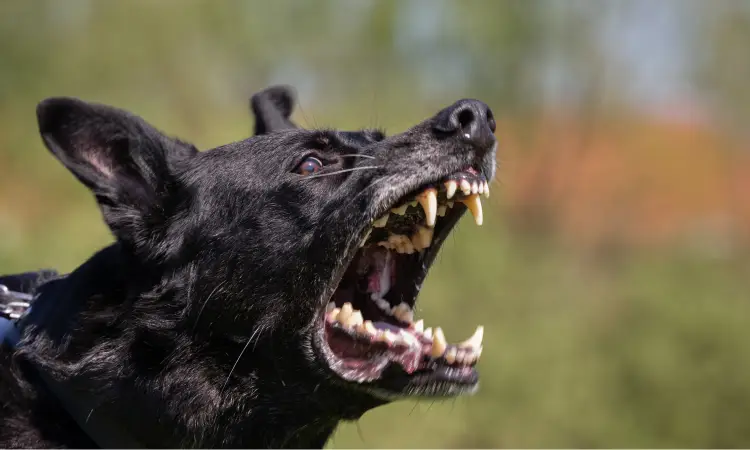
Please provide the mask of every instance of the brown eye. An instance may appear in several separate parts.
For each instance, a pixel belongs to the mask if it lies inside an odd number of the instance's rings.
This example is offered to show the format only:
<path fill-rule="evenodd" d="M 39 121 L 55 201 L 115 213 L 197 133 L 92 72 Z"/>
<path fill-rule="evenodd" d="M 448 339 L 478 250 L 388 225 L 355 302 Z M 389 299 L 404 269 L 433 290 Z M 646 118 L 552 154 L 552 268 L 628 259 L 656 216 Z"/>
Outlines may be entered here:
<path fill-rule="evenodd" d="M 302 175 L 309 175 L 314 173 L 318 171 L 323 168 L 323 163 L 318 159 L 313 156 L 308 157 L 297 167 L 296 172 Z"/>

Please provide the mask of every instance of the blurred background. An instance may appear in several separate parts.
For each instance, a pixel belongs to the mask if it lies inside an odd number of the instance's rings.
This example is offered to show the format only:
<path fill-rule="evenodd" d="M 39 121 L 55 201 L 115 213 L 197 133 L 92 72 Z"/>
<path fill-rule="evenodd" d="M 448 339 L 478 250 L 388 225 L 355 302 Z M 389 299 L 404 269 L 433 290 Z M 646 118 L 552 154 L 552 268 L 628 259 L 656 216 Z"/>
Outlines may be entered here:
<path fill-rule="evenodd" d="M 499 172 L 486 205 L 483 228 L 464 220 L 442 253 L 421 295 L 420 314 L 428 325 L 443 325 L 449 340 L 463 340 L 479 323 L 486 326 L 481 391 L 474 397 L 448 401 L 405 401 L 371 411 L 355 424 L 344 424 L 328 444 L 331 448 L 354 447 L 749 447 L 750 439 L 750 3 L 745 1 L 541 1 L 459 0 L 179 1 L 7 0 L 0 7 L 0 274 L 48 267 L 69 271 L 111 240 L 91 196 L 42 146 L 33 112 L 38 101 L 52 95 L 75 96 L 132 110 L 163 130 L 206 149 L 251 135 L 248 95 L 273 83 L 289 83 L 297 88 L 301 105 L 293 116 L 301 126 L 351 128 L 378 126 L 397 133 L 460 98 L 475 97 L 489 103 L 498 119 Z"/>

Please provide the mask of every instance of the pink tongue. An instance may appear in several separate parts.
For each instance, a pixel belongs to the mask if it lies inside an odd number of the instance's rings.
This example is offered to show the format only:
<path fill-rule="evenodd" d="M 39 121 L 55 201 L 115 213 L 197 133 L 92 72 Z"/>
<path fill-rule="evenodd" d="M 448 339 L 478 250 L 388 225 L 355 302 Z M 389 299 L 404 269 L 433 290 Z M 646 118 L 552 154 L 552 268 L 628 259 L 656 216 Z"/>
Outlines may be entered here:
<path fill-rule="evenodd" d="M 390 330 L 395 332 L 399 332 L 402 328 L 399 327 L 385 322 L 378 321 L 373 323 L 374 327 L 381 330 Z"/>
<path fill-rule="evenodd" d="M 368 292 L 373 293 L 380 293 L 380 272 L 376 270 L 370 273 L 368 277 Z"/>
<path fill-rule="evenodd" d="M 370 272 L 367 277 L 368 288 L 368 292 L 378 294 L 382 298 L 389 290 L 395 276 L 395 266 L 392 262 L 390 253 L 387 250 L 382 253 L 376 254 L 377 256 Z"/>

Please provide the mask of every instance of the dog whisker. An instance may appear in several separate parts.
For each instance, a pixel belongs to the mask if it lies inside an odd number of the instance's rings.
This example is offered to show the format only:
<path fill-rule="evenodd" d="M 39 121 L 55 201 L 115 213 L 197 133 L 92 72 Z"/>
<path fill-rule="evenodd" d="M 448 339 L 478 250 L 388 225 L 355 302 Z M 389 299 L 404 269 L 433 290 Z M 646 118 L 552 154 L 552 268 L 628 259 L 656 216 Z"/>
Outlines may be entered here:
<path fill-rule="evenodd" d="M 304 180 L 323 177 L 336 175 L 338 174 L 356 171 L 361 170 L 376 169 L 380 169 L 382 166 L 363 166 L 361 167 L 356 167 L 348 169 L 344 169 L 337 171 L 329 173 L 325 173 L 316 175 L 311 175 L 301 178 Z"/>
<path fill-rule="evenodd" d="M 359 154 L 345 154 L 343 155 L 338 155 L 341 157 L 358 157 L 370 159 L 377 159 L 374 157 L 369 155 Z"/>

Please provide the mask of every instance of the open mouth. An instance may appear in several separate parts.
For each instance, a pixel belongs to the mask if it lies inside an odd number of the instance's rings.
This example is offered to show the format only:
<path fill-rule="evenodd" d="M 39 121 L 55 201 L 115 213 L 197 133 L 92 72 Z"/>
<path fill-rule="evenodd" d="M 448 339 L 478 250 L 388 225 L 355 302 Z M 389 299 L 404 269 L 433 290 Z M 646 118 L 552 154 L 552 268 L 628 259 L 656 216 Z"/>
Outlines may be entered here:
<path fill-rule="evenodd" d="M 423 186 L 391 205 L 387 213 L 374 222 L 347 268 L 336 290 L 321 316 L 324 356 L 330 368 L 345 381 L 370 384 L 405 395 L 407 390 L 424 395 L 451 395 L 471 390 L 478 384 L 478 374 L 474 367 L 482 353 L 483 327 L 479 326 L 473 336 L 458 344 L 448 344 L 440 327 L 425 327 L 423 320 L 415 321 L 414 306 L 425 277 L 444 240 L 467 209 L 472 213 L 476 225 L 482 225 L 483 217 L 480 195 L 490 196 L 486 178 L 473 168 L 468 168 L 434 183 Z"/>

